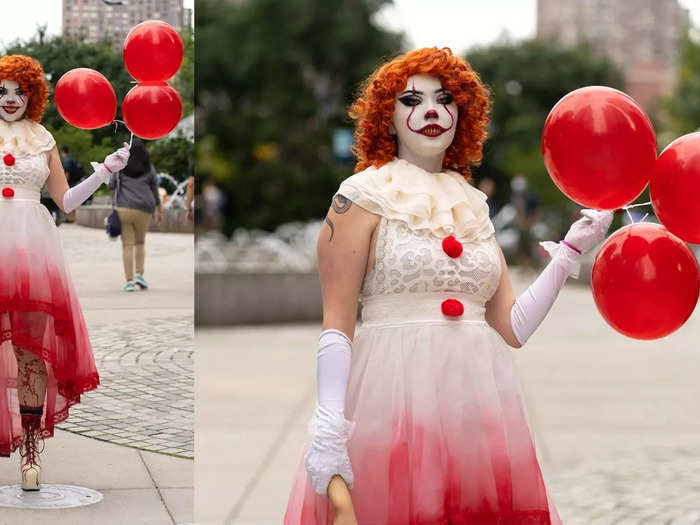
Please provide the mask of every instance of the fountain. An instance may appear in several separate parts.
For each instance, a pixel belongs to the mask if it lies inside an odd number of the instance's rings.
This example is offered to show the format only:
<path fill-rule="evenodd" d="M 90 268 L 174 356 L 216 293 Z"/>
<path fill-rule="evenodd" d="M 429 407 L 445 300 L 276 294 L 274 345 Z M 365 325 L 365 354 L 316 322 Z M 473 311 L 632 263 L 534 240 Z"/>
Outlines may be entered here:
<path fill-rule="evenodd" d="M 195 261 L 197 274 L 196 321 L 198 325 L 236 324 L 268 322 L 317 321 L 322 315 L 320 287 L 317 271 L 316 245 L 322 221 L 314 221 L 307 223 L 296 222 L 282 225 L 273 233 L 257 230 L 236 229 L 228 241 L 220 232 L 212 231 L 197 236 L 195 248 Z"/>
<path fill-rule="evenodd" d="M 150 231 L 192 233 L 195 226 L 186 219 L 185 208 L 185 196 L 187 184 L 187 180 L 179 181 L 167 173 L 157 173 L 159 180 L 166 183 L 172 190 L 163 206 L 163 222 L 157 226 L 154 219 L 151 223 Z M 111 196 L 104 202 L 97 201 L 93 204 L 80 206 L 77 210 L 76 221 L 80 225 L 98 228 L 104 228 L 104 219 L 111 211 Z"/>

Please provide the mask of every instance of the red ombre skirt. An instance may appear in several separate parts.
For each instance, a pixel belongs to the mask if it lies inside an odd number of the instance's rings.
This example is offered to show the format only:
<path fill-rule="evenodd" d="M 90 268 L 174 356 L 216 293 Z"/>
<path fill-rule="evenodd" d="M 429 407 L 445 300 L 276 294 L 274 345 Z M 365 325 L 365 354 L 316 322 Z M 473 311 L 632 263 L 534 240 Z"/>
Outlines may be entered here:
<path fill-rule="evenodd" d="M 71 406 L 79 402 L 82 393 L 97 388 L 99 380 L 84 318 L 65 262 L 59 233 L 48 211 L 39 201 L 39 192 L 16 187 L 13 198 L 0 198 L 0 456 L 9 456 L 20 444 L 22 432 L 17 390 L 18 370 L 13 345 L 39 356 L 45 363 L 48 375 L 41 434 L 45 437 L 53 436 L 55 424 L 66 419 Z"/>
<path fill-rule="evenodd" d="M 465 304 L 465 313 L 457 320 L 448 319 L 440 313 L 442 294 L 399 294 L 363 298 L 363 322 L 353 342 L 351 370 L 346 399 L 345 416 L 357 424 L 347 446 L 355 477 L 351 496 L 358 521 L 360 525 L 560 525 L 561 521 L 547 494 L 523 405 L 521 388 L 509 346 L 484 320 L 484 306 L 471 303 L 468 295 L 452 294 Z M 292 488 L 284 521 L 285 525 L 331 525 L 333 512 L 326 497 L 315 494 L 301 460 Z"/>

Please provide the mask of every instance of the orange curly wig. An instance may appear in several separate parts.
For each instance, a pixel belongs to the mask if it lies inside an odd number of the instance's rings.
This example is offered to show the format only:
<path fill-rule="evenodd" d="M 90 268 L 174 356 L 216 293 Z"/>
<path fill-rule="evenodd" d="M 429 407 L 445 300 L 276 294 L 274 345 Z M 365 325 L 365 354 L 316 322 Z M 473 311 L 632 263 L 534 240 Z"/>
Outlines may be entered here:
<path fill-rule="evenodd" d="M 415 50 L 393 59 L 378 68 L 361 86 L 359 95 L 348 114 L 356 123 L 354 153 L 358 160 L 355 171 L 361 171 L 371 166 L 380 167 L 395 158 L 397 151 L 395 139 L 389 132 L 392 121 L 397 93 L 405 88 L 409 76 L 420 74 L 434 75 L 440 79 L 443 87 L 450 91 L 459 109 L 459 116 L 455 136 L 444 157 L 443 168 L 456 171 L 468 178 L 472 175 L 468 166 L 478 164 L 482 161 L 482 147 L 487 135 L 486 127 L 490 120 L 488 114 L 490 107 L 489 92 L 466 61 L 454 55 L 449 48 L 432 47 Z"/>
<path fill-rule="evenodd" d="M 49 89 L 42 66 L 34 59 L 30 57 L 22 55 L 9 55 L 0 58 L 0 80 L 7 79 L 17 82 L 25 93 L 29 98 L 29 102 L 24 116 L 27 118 L 36 122 L 40 122 L 48 101 Z"/>

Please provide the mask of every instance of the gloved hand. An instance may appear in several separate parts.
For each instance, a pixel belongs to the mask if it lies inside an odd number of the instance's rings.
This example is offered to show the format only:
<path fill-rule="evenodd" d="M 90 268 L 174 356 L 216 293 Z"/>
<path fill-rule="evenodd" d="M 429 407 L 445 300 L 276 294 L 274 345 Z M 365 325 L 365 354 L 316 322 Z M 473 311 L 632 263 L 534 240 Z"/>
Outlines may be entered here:
<path fill-rule="evenodd" d="M 97 177 L 103 182 L 107 183 L 113 173 L 123 170 L 126 166 L 128 162 L 130 154 L 130 148 L 129 144 L 125 142 L 123 147 L 105 157 L 104 161 L 100 164 L 93 162 L 91 164 Z"/>
<path fill-rule="evenodd" d="M 103 162 L 108 169 L 112 172 L 120 171 L 125 168 L 128 162 L 130 155 L 130 147 L 128 143 L 124 142 L 123 147 L 118 149 L 117 151 L 110 154 L 105 158 Z"/>
<path fill-rule="evenodd" d="M 552 259 L 536 280 L 516 300 L 511 309 L 511 325 L 514 334 L 521 345 L 531 336 L 547 314 L 569 275 L 577 279 L 580 268 L 579 258 L 581 254 L 586 252 L 603 240 L 612 222 L 613 212 L 585 209 L 580 213 L 584 216 L 572 224 L 562 243 L 546 242 L 540 243 L 550 255 Z"/>
<path fill-rule="evenodd" d="M 584 216 L 575 222 L 574 222 L 565 236 L 564 240 L 578 249 L 581 253 L 585 253 L 600 242 L 605 236 L 613 219 L 614 212 L 610 211 L 601 211 L 590 209 L 583 209 L 580 213 Z"/>
<path fill-rule="evenodd" d="M 129 144 L 124 142 L 124 146 L 113 153 L 107 156 L 102 164 L 91 162 L 94 173 L 72 188 L 70 188 L 64 193 L 63 200 L 63 208 L 66 213 L 70 213 L 86 200 L 99 188 L 102 183 L 107 183 L 109 180 L 113 171 L 119 171 L 125 167 L 129 158 Z"/>
<path fill-rule="evenodd" d="M 344 419 L 342 413 L 332 413 L 319 405 L 309 425 L 309 430 L 312 440 L 309 449 L 304 457 L 305 465 L 310 478 L 311 485 L 317 493 L 326 496 L 330 480 L 334 475 L 340 474 L 349 488 L 353 486 L 354 478 L 346 444 L 352 433 L 355 424 Z"/>
<path fill-rule="evenodd" d="M 312 486 L 317 493 L 326 496 L 330 479 L 337 474 L 341 475 L 350 489 L 353 483 L 353 474 L 346 446 L 354 427 L 354 423 L 345 420 L 343 412 L 351 360 L 351 344 L 349 338 L 341 331 L 334 329 L 324 330 L 319 338 L 319 346 L 317 362 L 318 405 L 309 425 L 311 444 L 304 458 L 306 467 Z"/>

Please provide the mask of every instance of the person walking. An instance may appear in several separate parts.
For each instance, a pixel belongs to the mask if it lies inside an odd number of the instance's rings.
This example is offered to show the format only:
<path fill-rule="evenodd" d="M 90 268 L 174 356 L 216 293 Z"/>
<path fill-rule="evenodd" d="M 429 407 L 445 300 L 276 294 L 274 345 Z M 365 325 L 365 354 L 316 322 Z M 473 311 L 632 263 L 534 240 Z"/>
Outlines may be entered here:
<path fill-rule="evenodd" d="M 135 291 L 137 286 L 144 290 L 149 286 L 143 277 L 145 260 L 145 238 L 152 214 L 157 211 L 156 220 L 159 225 L 162 221 L 162 208 L 155 171 L 151 163 L 147 149 L 142 141 L 134 137 L 131 147 L 129 162 L 121 172 L 112 174 L 108 186 L 116 192 L 116 205 L 121 224 L 122 253 L 126 283 L 123 288 L 127 292 Z"/>

